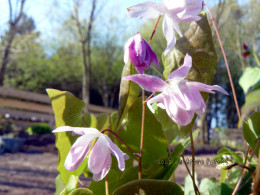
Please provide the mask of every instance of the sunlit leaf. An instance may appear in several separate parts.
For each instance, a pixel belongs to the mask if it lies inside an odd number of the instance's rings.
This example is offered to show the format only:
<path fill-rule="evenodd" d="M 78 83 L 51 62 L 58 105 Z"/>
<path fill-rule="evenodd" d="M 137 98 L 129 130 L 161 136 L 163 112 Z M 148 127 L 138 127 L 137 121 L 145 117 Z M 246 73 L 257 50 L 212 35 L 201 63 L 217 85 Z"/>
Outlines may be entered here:
<path fill-rule="evenodd" d="M 95 117 L 91 114 L 84 114 L 85 123 L 82 119 L 81 113 L 84 106 L 84 103 L 79 99 L 69 92 L 52 89 L 47 89 L 47 92 L 51 101 L 52 106 L 55 116 L 56 127 L 65 126 L 82 127 L 86 127 L 85 121 L 90 127 L 96 127 L 96 121 Z M 57 168 L 60 174 L 62 180 L 65 185 L 67 184 L 71 175 L 79 176 L 84 170 L 86 166 L 87 160 L 84 160 L 77 170 L 73 171 L 69 171 L 64 167 L 64 163 L 68 153 L 72 145 L 79 136 L 72 136 L 72 132 L 60 132 L 56 134 L 56 146 L 59 152 L 59 159 Z"/>
<path fill-rule="evenodd" d="M 248 91 L 250 87 L 251 87 L 256 84 L 256 83 L 260 81 L 260 68 L 258 67 L 247 67 L 243 72 L 243 73 L 239 80 L 239 84 L 242 88 L 245 94 L 247 94 Z"/>

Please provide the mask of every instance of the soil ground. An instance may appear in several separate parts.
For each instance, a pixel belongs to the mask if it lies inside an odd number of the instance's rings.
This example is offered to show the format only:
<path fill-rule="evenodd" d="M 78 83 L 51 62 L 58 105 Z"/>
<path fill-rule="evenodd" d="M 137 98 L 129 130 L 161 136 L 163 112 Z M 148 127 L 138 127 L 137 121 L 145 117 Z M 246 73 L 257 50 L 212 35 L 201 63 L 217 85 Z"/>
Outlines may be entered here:
<path fill-rule="evenodd" d="M 25 145 L 22 152 L 14 153 L 5 153 L 0 156 L 0 195 L 4 194 L 13 195 L 43 195 L 54 194 L 55 190 L 55 178 L 58 173 L 56 169 L 57 164 L 58 160 L 58 155 L 54 143 L 44 146 L 31 146 Z M 213 177 L 219 178 L 220 171 L 215 168 L 216 166 L 211 159 L 215 156 L 211 154 L 204 154 L 202 155 L 196 156 L 196 171 L 199 180 L 206 177 L 208 178 Z M 188 174 L 183 162 L 178 167 L 175 173 L 176 182 L 183 185 L 184 179 Z M 185 155 L 186 161 L 191 170 L 191 155 Z"/>

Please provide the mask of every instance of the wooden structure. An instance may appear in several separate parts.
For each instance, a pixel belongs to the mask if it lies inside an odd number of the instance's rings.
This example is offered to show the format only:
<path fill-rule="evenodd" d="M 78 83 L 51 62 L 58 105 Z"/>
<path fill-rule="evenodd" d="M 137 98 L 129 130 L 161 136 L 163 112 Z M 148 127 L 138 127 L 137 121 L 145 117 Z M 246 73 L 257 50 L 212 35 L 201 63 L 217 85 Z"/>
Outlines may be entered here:
<path fill-rule="evenodd" d="M 22 128 L 26 128 L 33 124 L 44 123 L 48 123 L 51 127 L 55 128 L 55 123 L 54 116 L 49 97 L 46 95 L 30 92 L 15 89 L 7 88 L 0 87 L 0 114 L 1 116 L 0 123 L 3 123 L 9 121 L 17 126 Z M 111 113 L 116 111 L 112 109 L 94 105 L 89 105 L 89 111 L 95 115 L 102 113 Z"/>

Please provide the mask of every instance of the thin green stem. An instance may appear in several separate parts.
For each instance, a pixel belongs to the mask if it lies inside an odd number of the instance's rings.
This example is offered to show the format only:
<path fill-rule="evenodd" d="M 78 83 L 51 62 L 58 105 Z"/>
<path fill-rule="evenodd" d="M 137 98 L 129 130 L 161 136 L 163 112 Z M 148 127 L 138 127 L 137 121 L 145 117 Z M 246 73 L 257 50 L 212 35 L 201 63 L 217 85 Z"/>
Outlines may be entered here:
<path fill-rule="evenodd" d="M 200 194 L 201 193 L 197 190 L 196 186 L 195 177 L 195 151 L 193 139 L 192 131 L 191 129 L 190 134 L 191 145 L 192 153 L 192 178 L 194 190 L 196 194 Z"/>

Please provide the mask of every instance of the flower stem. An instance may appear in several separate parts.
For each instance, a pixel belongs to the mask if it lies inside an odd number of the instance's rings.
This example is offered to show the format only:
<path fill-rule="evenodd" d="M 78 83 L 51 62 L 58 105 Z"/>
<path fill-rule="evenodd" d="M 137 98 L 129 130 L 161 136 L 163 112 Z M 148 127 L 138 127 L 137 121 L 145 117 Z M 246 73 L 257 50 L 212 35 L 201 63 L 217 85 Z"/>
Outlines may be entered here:
<path fill-rule="evenodd" d="M 142 89 L 142 117 L 141 132 L 140 148 L 140 156 L 138 160 L 139 165 L 138 178 L 141 179 L 142 179 L 142 159 L 143 145 L 144 133 L 144 129 L 145 113 L 145 102 L 144 104 L 145 98 L 145 91 L 146 90 Z"/>
<path fill-rule="evenodd" d="M 192 175 L 188 167 L 183 154 L 181 156 L 183 160 L 185 166 L 191 178 L 193 179 Z M 200 194 L 199 190 L 195 182 L 196 191 Z"/>
<path fill-rule="evenodd" d="M 106 195 L 109 195 L 109 188 L 108 181 L 108 177 L 106 175 L 105 180 L 105 185 Z"/>
<path fill-rule="evenodd" d="M 131 152 L 138 158 L 141 156 L 135 152 L 130 146 L 119 137 L 116 133 L 109 129 L 105 129 L 99 132 L 103 133 L 107 131 L 111 133 L 117 137 Z"/>
<path fill-rule="evenodd" d="M 210 15 L 214 29 L 216 33 L 223 55 L 226 67 L 229 79 L 232 91 L 235 104 L 238 117 L 239 120 L 239 122 L 241 117 L 239 108 L 237 100 L 236 92 L 235 91 L 233 82 L 229 67 L 229 66 L 225 52 L 220 36 L 218 30 L 213 16 L 210 10 L 204 2 L 204 5 Z"/>
<path fill-rule="evenodd" d="M 143 147 L 144 131 L 145 112 L 145 91 L 146 90 L 142 89 L 142 116 L 141 131 L 140 148 L 140 155 L 138 161 L 138 168 L 139 166 L 138 177 L 140 179 L 142 179 L 142 159 Z M 150 44 L 154 35 L 156 31 L 156 29 L 158 25 L 159 21 L 161 17 L 162 16 L 159 16 L 154 29 L 150 38 L 149 43 Z"/>
<path fill-rule="evenodd" d="M 195 152 L 193 138 L 192 131 L 191 129 L 190 134 L 191 145 L 192 153 L 192 178 L 194 190 L 196 194 L 200 194 L 200 193 L 197 189 L 195 179 Z"/>
<path fill-rule="evenodd" d="M 154 35 L 156 31 L 156 29 L 160 20 L 161 16 L 162 15 L 159 16 L 154 29 L 150 38 L 149 43 L 150 44 Z"/>

